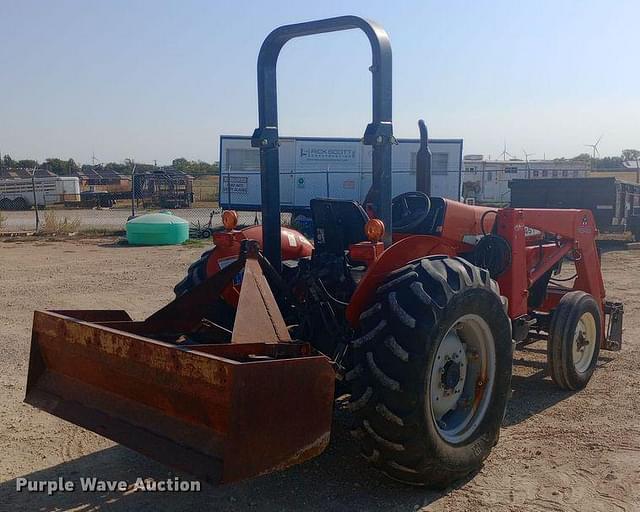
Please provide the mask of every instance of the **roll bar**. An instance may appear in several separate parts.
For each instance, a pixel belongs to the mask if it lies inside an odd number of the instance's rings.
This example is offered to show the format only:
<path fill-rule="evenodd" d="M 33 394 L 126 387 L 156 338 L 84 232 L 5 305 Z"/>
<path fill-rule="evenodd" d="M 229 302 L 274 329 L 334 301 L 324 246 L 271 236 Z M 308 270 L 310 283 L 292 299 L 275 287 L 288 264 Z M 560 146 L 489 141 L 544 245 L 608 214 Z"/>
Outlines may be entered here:
<path fill-rule="evenodd" d="M 393 142 L 392 115 L 392 54 L 389 38 L 385 30 L 377 23 L 355 16 L 342 16 L 332 18 L 282 26 L 275 29 L 266 37 L 260 49 L 257 66 L 259 124 L 252 136 L 252 147 L 260 148 L 261 187 L 264 255 L 276 269 L 281 270 L 279 153 L 276 66 L 281 49 L 291 39 L 310 35 L 354 29 L 361 29 L 369 39 L 372 53 L 372 119 L 365 129 L 363 144 L 373 146 L 372 165 L 372 185 L 367 197 L 377 215 L 386 225 L 385 244 L 391 243 L 391 146 Z"/>

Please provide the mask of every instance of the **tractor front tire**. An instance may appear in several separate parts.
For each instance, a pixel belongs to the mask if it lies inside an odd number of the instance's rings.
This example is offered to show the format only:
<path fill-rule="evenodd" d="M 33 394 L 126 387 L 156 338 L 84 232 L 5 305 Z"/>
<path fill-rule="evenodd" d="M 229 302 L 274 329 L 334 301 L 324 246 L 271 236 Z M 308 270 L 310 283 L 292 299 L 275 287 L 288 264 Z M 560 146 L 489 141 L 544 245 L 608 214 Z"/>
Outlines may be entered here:
<path fill-rule="evenodd" d="M 360 316 L 361 336 L 352 341 L 354 365 L 346 377 L 352 386 L 351 408 L 355 416 L 354 436 L 360 440 L 362 455 L 389 477 L 410 484 L 442 488 L 478 469 L 497 442 L 510 391 L 513 346 L 511 336 L 511 325 L 497 286 L 487 272 L 460 258 L 432 256 L 393 272 L 377 290 L 375 303 Z"/>
<path fill-rule="evenodd" d="M 553 381 L 560 387 L 567 390 L 576 390 L 584 388 L 590 379 L 596 367 L 602 337 L 600 308 L 593 296 L 582 291 L 573 291 L 565 294 L 559 302 L 552 315 L 547 346 L 548 367 Z"/>

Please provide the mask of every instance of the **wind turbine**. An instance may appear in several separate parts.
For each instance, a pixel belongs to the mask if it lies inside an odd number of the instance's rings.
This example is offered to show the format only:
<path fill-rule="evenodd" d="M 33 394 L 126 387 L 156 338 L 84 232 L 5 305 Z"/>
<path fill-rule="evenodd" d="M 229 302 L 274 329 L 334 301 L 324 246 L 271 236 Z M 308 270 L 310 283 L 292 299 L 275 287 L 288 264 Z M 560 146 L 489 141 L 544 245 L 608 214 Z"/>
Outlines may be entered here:
<path fill-rule="evenodd" d="M 594 144 L 585 144 L 586 147 L 591 147 L 592 149 L 592 157 L 595 161 L 596 153 L 598 157 L 600 156 L 599 149 L 598 151 L 598 146 L 600 142 L 603 137 L 603 135 L 601 135 Z"/>
<path fill-rule="evenodd" d="M 506 156 L 510 156 L 508 157 L 513 158 L 515 157 L 507 151 L 506 142 L 506 140 L 504 141 L 503 152 L 498 155 L 502 157 L 503 157 L 503 161 L 506 161 Z"/>
<path fill-rule="evenodd" d="M 531 177 L 531 172 L 529 164 L 528 157 L 531 156 L 535 155 L 535 153 L 527 153 L 527 151 L 523 148 L 522 150 L 524 154 L 525 158 L 526 165 L 527 171 L 527 179 L 530 179 Z"/>

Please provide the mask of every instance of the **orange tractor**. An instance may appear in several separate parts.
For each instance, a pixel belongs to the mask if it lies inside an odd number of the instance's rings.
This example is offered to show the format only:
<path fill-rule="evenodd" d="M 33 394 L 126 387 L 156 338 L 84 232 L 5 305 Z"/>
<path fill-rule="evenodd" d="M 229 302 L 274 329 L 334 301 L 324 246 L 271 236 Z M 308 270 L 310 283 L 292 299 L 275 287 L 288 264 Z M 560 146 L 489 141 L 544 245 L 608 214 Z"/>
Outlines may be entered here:
<path fill-rule="evenodd" d="M 224 483 L 260 475 L 296 464 L 320 454 L 329 442 L 335 392 L 349 393 L 356 437 L 366 458 L 388 476 L 407 483 L 444 486 L 479 468 L 497 441 L 510 390 L 513 351 L 516 344 L 547 339 L 549 373 L 558 386 L 575 391 L 588 384 L 601 350 L 621 348 L 623 305 L 606 301 L 593 216 L 586 210 L 491 209 L 430 196 L 430 156 L 425 125 L 420 122 L 421 146 L 417 156 L 416 190 L 391 198 L 391 51 L 387 34 L 378 24 L 350 16 L 279 27 L 265 39 L 258 60 L 259 123 L 251 142 L 260 149 L 263 225 L 238 230 L 236 212 L 223 212 L 224 231 L 214 234 L 214 246 L 190 267 L 186 278 L 175 287 L 176 299 L 142 322 L 119 310 L 39 311 L 35 312 L 26 402 L 212 483 Z M 362 142 L 372 147 L 372 185 L 363 205 L 351 201 L 321 198 L 311 201 L 314 235 L 312 242 L 293 229 L 281 227 L 280 215 L 276 64 L 281 47 L 294 37 L 357 28 L 365 32 L 372 47 L 373 115 Z M 562 266 L 575 266 L 575 276 L 560 276 Z"/>

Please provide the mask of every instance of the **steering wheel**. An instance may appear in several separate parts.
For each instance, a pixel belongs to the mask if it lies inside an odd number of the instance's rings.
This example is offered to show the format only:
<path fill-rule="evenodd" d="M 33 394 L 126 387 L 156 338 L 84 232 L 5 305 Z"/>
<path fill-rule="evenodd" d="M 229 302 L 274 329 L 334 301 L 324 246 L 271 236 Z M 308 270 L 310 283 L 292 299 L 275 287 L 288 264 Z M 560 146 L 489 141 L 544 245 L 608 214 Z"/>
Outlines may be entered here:
<path fill-rule="evenodd" d="M 410 232 L 419 226 L 427 218 L 431 206 L 429 197 L 425 193 L 416 191 L 409 191 L 401 194 L 392 199 L 392 227 L 394 231 L 403 232 Z"/>

